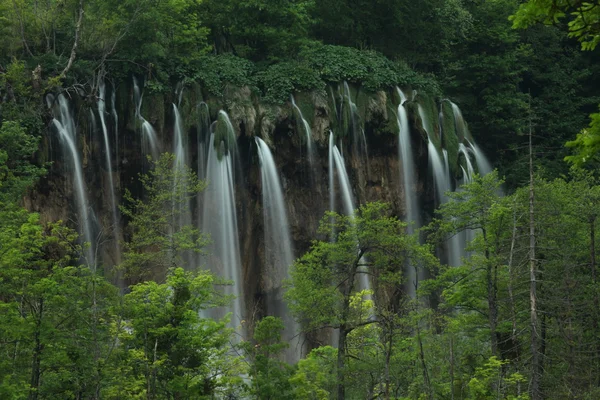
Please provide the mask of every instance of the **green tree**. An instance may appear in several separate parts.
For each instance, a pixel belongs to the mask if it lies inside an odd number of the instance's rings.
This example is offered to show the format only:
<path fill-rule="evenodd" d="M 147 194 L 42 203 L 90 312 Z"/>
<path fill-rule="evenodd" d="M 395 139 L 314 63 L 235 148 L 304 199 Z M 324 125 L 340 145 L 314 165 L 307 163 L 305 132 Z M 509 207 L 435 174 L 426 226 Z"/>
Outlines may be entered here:
<path fill-rule="evenodd" d="M 406 262 L 429 267 L 435 263 L 428 247 L 419 245 L 416 237 L 406 234 L 406 225 L 395 218 L 387 216 L 389 211 L 386 205 L 379 203 L 369 203 L 358 209 L 354 216 L 344 216 L 329 212 L 322 221 L 319 230 L 320 235 L 331 235 L 328 241 L 320 240 L 313 243 L 310 250 L 295 263 L 291 272 L 291 286 L 285 297 L 290 301 L 290 308 L 307 331 L 326 327 L 338 329 L 337 380 L 337 399 L 345 398 L 348 375 L 347 360 L 349 353 L 349 336 L 354 330 L 377 322 L 377 310 L 369 298 L 371 294 L 365 285 L 373 276 L 373 286 L 379 290 L 402 287 L 402 270 Z"/>
<path fill-rule="evenodd" d="M 272 399 L 290 399 L 294 398 L 291 393 L 291 387 L 288 381 L 292 372 L 292 367 L 279 360 L 284 350 L 289 347 L 288 343 L 282 342 L 281 333 L 284 329 L 284 325 L 282 320 L 276 317 L 268 316 L 259 321 L 256 325 L 254 329 L 253 341 L 241 343 L 241 347 L 244 351 L 249 361 L 250 365 L 249 374 L 252 380 L 250 392 L 254 398 L 267 400 Z"/>
<path fill-rule="evenodd" d="M 130 219 L 128 228 L 131 232 L 130 240 L 124 243 L 124 260 L 121 267 L 130 278 L 136 280 L 152 277 L 162 278 L 168 269 L 191 263 L 207 242 L 206 236 L 200 233 L 186 218 L 190 210 L 190 202 L 205 187 L 205 183 L 200 181 L 192 170 L 186 166 L 179 168 L 174 165 L 174 156 L 170 154 L 163 154 L 148 173 L 140 176 L 140 180 L 143 190 L 144 198 L 134 198 L 130 191 L 126 191 L 124 197 L 129 204 L 120 208 L 123 214 Z M 186 265 L 191 268 L 196 266 Z"/>
<path fill-rule="evenodd" d="M 232 330 L 226 327 L 228 320 L 217 321 L 200 317 L 201 312 L 215 304 L 212 275 L 207 272 L 191 273 L 179 268 L 171 269 L 164 284 L 149 281 L 132 286 L 130 293 L 124 296 L 122 310 L 123 320 L 119 338 L 121 342 L 117 363 L 113 365 L 112 381 L 106 392 L 106 398 L 120 398 L 123 392 L 133 397 L 164 399 L 174 398 L 191 399 L 213 398 L 229 388 L 239 370 L 239 362 L 229 354 Z"/>

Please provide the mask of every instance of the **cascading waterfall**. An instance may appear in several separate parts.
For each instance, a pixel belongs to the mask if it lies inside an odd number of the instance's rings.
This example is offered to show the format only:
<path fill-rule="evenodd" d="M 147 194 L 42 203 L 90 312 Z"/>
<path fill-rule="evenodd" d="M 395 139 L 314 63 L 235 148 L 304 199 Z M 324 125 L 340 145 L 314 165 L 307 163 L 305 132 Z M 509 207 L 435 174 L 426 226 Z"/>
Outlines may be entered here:
<path fill-rule="evenodd" d="M 396 88 L 401 100 L 398 109 L 397 121 L 399 128 L 399 154 L 402 170 L 402 182 L 405 202 L 406 218 L 409 223 L 409 233 L 413 233 L 414 228 L 420 228 L 420 211 L 418 208 L 418 203 L 417 192 L 415 187 L 416 177 L 412 146 L 407 111 L 404 104 L 407 100 L 403 92 L 398 88 Z"/>
<path fill-rule="evenodd" d="M 400 99 L 400 103 L 398 106 L 397 121 L 399 129 L 398 139 L 399 147 L 399 155 L 402 171 L 402 185 L 403 189 L 406 220 L 408 224 L 407 233 L 412 234 L 415 228 L 419 228 L 421 224 L 420 217 L 420 211 L 418 207 L 418 202 L 417 191 L 415 186 L 416 176 L 407 110 L 404 105 L 407 100 L 405 95 L 401 89 L 397 87 L 396 89 Z M 406 285 L 408 294 L 411 298 L 415 298 L 416 278 L 416 271 L 412 265 L 406 265 L 405 271 L 407 284 Z"/>
<path fill-rule="evenodd" d="M 106 93 L 104 81 L 101 81 L 99 85 L 98 111 L 102 129 L 105 147 L 105 157 L 110 195 L 112 222 L 113 239 L 115 244 L 116 255 L 117 259 L 115 260 L 117 264 L 120 262 L 120 247 L 119 243 L 120 237 L 120 231 L 119 218 L 115 190 L 111 157 L 111 152 L 109 136 L 105 115 L 106 110 L 105 107 L 106 103 L 105 98 Z"/>
<path fill-rule="evenodd" d="M 180 114 L 177 106 L 173 103 L 174 125 L 174 159 L 173 190 L 174 196 L 180 193 L 186 193 L 188 189 L 185 185 L 186 181 L 184 176 L 186 173 L 185 167 L 187 166 L 187 147 L 183 132 Z M 178 220 L 172 222 L 176 228 L 181 228 L 188 224 L 191 219 L 191 202 L 183 203 L 181 200 L 174 197 L 173 202 L 174 215 L 178 215 Z M 185 260 L 190 267 L 192 266 L 193 257 L 189 254 L 186 254 Z M 175 210 L 176 206 L 179 209 Z"/>
<path fill-rule="evenodd" d="M 282 297 L 282 288 L 283 280 L 289 278 L 289 270 L 294 261 L 293 250 L 290 235 L 286 209 L 280 181 L 274 159 L 268 146 L 261 138 L 255 137 L 260 163 L 262 190 L 264 225 L 265 259 L 265 276 L 269 276 L 274 293 L 267 300 L 267 311 L 282 318 L 287 329 L 284 333 L 285 339 L 291 343 L 290 350 L 286 355 L 287 362 L 296 362 L 302 356 L 302 346 L 298 326 L 294 321 L 287 309 Z"/>
<path fill-rule="evenodd" d="M 119 154 L 119 124 L 118 115 L 116 107 L 116 89 L 113 84 L 111 96 L 111 114 L 113 118 L 114 130 L 114 139 L 116 154 Z M 118 172 L 118 155 L 117 159 L 116 168 Z"/>
<path fill-rule="evenodd" d="M 428 153 L 429 165 L 431 169 L 434 180 L 437 201 L 438 206 L 445 203 L 448 199 L 445 193 L 452 189 L 452 183 L 449 170 L 447 152 L 441 156 L 432 139 L 432 125 L 427 116 L 422 106 L 419 103 L 418 110 L 423 126 L 428 138 Z M 464 252 L 464 248 L 458 235 L 454 235 L 447 241 L 447 258 L 450 265 L 457 266 L 461 264 L 461 259 Z"/>
<path fill-rule="evenodd" d="M 453 111 L 456 128 L 457 132 L 462 135 L 473 153 L 479 174 L 483 176 L 491 172 L 493 169 L 490 163 L 487 159 L 484 154 L 476 143 L 469 138 L 468 128 L 461 111 L 459 107 L 454 102 L 450 102 Z M 464 156 L 468 159 L 466 155 Z"/>
<path fill-rule="evenodd" d="M 428 140 L 428 151 L 429 165 L 432 171 L 435 185 L 435 189 L 438 205 L 442 204 L 446 202 L 446 192 L 451 189 L 451 184 L 447 179 L 446 169 L 441 156 L 432 139 L 432 131 L 431 124 L 422 106 L 419 103 L 418 108 L 419 115 L 422 121 L 423 127 L 427 134 Z"/>
<path fill-rule="evenodd" d="M 337 171 L 339 188 L 341 193 L 341 197 L 344 215 L 353 216 L 356 209 L 349 178 L 345 165 L 345 162 L 337 146 L 333 144 L 333 133 L 330 133 L 330 137 L 329 141 L 330 145 L 330 149 L 329 153 L 330 157 L 330 197 L 332 200 L 335 196 L 335 187 L 333 177 Z M 371 290 L 371 284 L 363 267 L 360 267 L 359 282 L 361 290 Z"/>
<path fill-rule="evenodd" d="M 137 79 L 133 76 L 134 92 L 134 98 L 136 110 L 135 114 L 141 124 L 142 138 L 142 149 L 145 154 L 150 154 L 154 160 L 159 159 L 160 151 L 158 144 L 155 131 L 151 124 L 141 115 L 141 109 L 143 98 L 143 94 L 138 84 Z"/>
<path fill-rule="evenodd" d="M 236 208 L 236 199 L 234 187 L 234 176 L 233 169 L 235 152 L 226 150 L 223 141 L 216 143 L 214 133 L 210 135 L 208 146 L 208 155 L 206 165 L 206 177 L 208 185 L 203 195 L 202 221 L 198 227 L 202 232 L 210 234 L 212 240 L 209 255 L 205 257 L 207 264 L 215 275 L 231 281 L 233 285 L 227 285 L 223 287 L 224 294 L 234 297 L 232 305 L 228 311 L 232 312 L 231 325 L 238 330 L 245 318 L 244 313 L 242 286 L 242 266 L 238 233 L 238 226 Z M 241 335 L 245 334 L 243 330 L 237 332 Z"/>
<path fill-rule="evenodd" d="M 291 95 L 290 99 L 295 115 L 296 120 L 301 127 L 304 132 L 306 140 L 307 151 L 307 155 L 311 171 L 312 172 L 314 168 L 315 159 L 313 146 L 314 142 L 312 136 L 312 132 L 311 128 L 309 124 L 304 117 L 300 109 L 296 104 L 293 95 Z"/>
<path fill-rule="evenodd" d="M 352 100 L 351 94 L 348 83 L 344 80 L 343 87 L 344 97 L 346 101 L 342 103 L 342 115 L 344 106 L 348 105 L 351 125 L 351 133 L 353 141 L 353 148 L 356 156 L 363 156 L 366 163 L 367 171 L 369 170 L 368 155 L 368 151 L 365 132 L 363 128 L 359 125 L 358 118 L 358 113 L 356 104 Z"/>
<path fill-rule="evenodd" d="M 83 241 L 90 244 L 85 249 L 86 262 L 94 271 L 96 267 L 95 256 L 95 250 L 96 244 L 93 237 L 92 222 L 92 216 L 89 210 L 88 201 L 82 167 L 76 141 L 77 136 L 75 122 L 71 115 L 68 102 L 64 95 L 60 94 L 57 99 L 58 108 L 55 105 L 54 116 L 52 123 L 58 131 L 63 152 L 72 163 L 72 167 L 74 187 L 76 194 L 76 200 L 78 211 L 78 222 Z"/>

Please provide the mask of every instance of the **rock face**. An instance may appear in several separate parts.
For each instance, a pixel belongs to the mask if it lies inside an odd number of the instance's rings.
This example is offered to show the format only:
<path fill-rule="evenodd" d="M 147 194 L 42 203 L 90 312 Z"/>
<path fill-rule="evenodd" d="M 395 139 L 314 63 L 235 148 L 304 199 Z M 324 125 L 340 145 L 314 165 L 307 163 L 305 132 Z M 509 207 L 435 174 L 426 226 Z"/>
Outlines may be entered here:
<path fill-rule="evenodd" d="M 329 134 L 333 132 L 337 146 L 343 155 L 355 206 L 371 201 L 382 201 L 392 204 L 393 214 L 405 219 L 405 195 L 417 195 L 422 221 L 427 221 L 435 205 L 435 190 L 428 160 L 427 133 L 423 127 L 425 117 L 441 155 L 441 145 L 458 142 L 455 122 L 446 114 L 438 116 L 439 104 L 422 94 L 407 100 L 416 173 L 414 193 L 404 193 L 401 166 L 399 158 L 397 113 L 399 100 L 395 87 L 387 91 L 367 92 L 358 87 L 333 86 L 324 93 L 295 93 L 296 103 L 312 132 L 314 164 L 308 164 L 306 136 L 290 104 L 272 105 L 260 103 L 249 88 L 227 88 L 222 98 L 210 97 L 194 84 L 169 94 L 144 94 L 140 105 L 131 82 L 122 82 L 116 89 L 106 88 L 114 101 L 107 109 L 105 117 L 109 130 L 112 171 L 107 170 L 104 138 L 98 123 L 98 107 L 74 99 L 70 102 L 78 131 L 77 143 L 82 163 L 95 235 L 98 239 L 98 262 L 108 270 L 120 260 L 118 241 L 127 237 L 126 221 L 122 219 L 118 237 L 113 234 L 108 182 L 108 173 L 112 175 L 119 203 L 126 188 L 136 196 L 143 196 L 137 176 L 150 167 L 144 151 L 140 115 L 152 124 L 162 151 L 174 152 L 174 119 L 172 103 L 177 105 L 181 116 L 186 157 L 191 167 L 201 174 L 205 167 L 202 152 L 210 134 L 208 123 L 216 120 L 219 109 L 227 112 L 236 138 L 235 197 L 242 268 L 241 272 L 246 318 L 261 316 L 266 308 L 265 300 L 273 295 L 280 298 L 281 282 L 274 282 L 266 272 L 271 266 L 265 266 L 264 222 L 260 167 L 254 136 L 262 137 L 273 153 L 284 196 L 295 258 L 302 255 L 315 237 L 319 221 L 330 206 L 329 169 Z M 63 219 L 77 226 L 78 218 L 70 167 L 55 131 L 49 128 L 42 151 L 44 158 L 53 161 L 49 176 L 26 201 L 28 208 L 40 212 L 46 220 Z M 452 186 L 460 179 L 461 161 L 455 153 L 451 156 Z M 417 111 L 417 103 L 425 105 L 432 116 L 426 117 Z M 342 213 L 339 187 L 335 195 L 335 210 Z M 193 206 L 193 222 L 201 219 L 200 208 Z M 468 132 L 460 132 L 460 141 L 468 140 Z M 206 121 L 207 106 L 210 120 Z"/>

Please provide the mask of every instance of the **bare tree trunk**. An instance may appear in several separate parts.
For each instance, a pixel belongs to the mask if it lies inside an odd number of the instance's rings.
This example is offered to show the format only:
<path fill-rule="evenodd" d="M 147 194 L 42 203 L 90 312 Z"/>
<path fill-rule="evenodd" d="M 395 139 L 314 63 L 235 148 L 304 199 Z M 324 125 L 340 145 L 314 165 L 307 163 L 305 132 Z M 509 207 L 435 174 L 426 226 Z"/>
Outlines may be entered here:
<path fill-rule="evenodd" d="M 514 251 L 516 239 L 517 229 L 517 220 L 516 216 L 517 212 L 516 203 L 516 199 L 512 207 L 514 207 L 513 214 L 513 226 L 510 251 L 508 263 L 509 276 L 508 285 L 508 289 L 510 306 L 512 327 L 511 342 L 511 346 L 517 346 L 517 325 L 516 310 L 512 282 L 513 284 L 513 267 Z M 517 356 L 517 359 L 519 356 L 519 352 L 517 347 L 515 347 Z"/>
<path fill-rule="evenodd" d="M 43 345 L 41 342 L 41 326 L 44 310 L 44 304 L 43 299 L 40 299 L 34 335 L 34 346 L 32 358 L 32 363 L 30 385 L 29 400 L 37 400 L 38 398 L 41 376 L 41 357 L 43 349 Z"/>
<path fill-rule="evenodd" d="M 596 362 L 599 366 L 596 373 L 599 374 L 596 378 L 596 386 L 600 385 L 600 338 L 598 335 L 598 312 L 600 305 L 597 290 L 597 273 L 596 268 L 595 245 L 595 222 L 596 216 L 591 214 L 589 221 L 590 225 L 590 266 L 593 285 L 594 298 L 593 296 L 594 311 L 592 317 L 592 329 L 596 338 Z"/>
<path fill-rule="evenodd" d="M 541 374 L 539 350 L 538 335 L 537 295 L 537 283 L 536 278 L 537 274 L 537 270 L 535 254 L 535 231 L 534 208 L 534 184 L 533 161 L 532 132 L 531 120 L 530 119 L 529 130 L 529 165 L 530 179 L 529 202 L 529 246 L 530 282 L 530 303 L 531 355 L 532 359 L 531 364 L 531 400 L 541 400 L 540 386 Z"/>
<path fill-rule="evenodd" d="M 79 16 L 76 25 L 74 42 L 72 47 L 70 56 L 67 64 L 59 76 L 63 80 L 70 69 L 76 57 L 77 50 L 79 41 L 81 28 L 84 12 L 84 4 L 83 0 L 80 0 L 79 7 Z"/>

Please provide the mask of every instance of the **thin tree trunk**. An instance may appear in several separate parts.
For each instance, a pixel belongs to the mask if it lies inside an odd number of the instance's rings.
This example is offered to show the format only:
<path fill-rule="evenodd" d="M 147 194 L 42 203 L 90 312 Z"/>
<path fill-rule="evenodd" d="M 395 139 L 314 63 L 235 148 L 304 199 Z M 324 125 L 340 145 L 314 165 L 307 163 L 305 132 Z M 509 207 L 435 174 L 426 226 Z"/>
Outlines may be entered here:
<path fill-rule="evenodd" d="M 491 257 L 489 250 L 486 229 L 482 227 L 482 234 L 485 245 L 485 257 L 487 265 L 486 270 L 487 291 L 488 299 L 489 316 L 490 338 L 491 349 L 492 355 L 498 355 L 497 323 L 498 318 L 497 299 L 496 301 L 497 294 L 496 275 L 496 267 L 492 266 Z"/>
<path fill-rule="evenodd" d="M 592 327 L 594 334 L 596 337 L 596 362 L 598 366 L 597 370 L 596 385 L 599 386 L 600 384 L 600 337 L 598 333 L 598 312 L 600 305 L 597 290 L 597 273 L 596 268 L 595 245 L 595 215 L 591 215 L 589 220 L 590 224 L 590 264 L 594 297 L 593 296 L 594 311 L 592 315 Z"/>
<path fill-rule="evenodd" d="M 76 25 L 74 42 L 72 47 L 70 56 L 67 64 L 59 76 L 63 80 L 70 69 L 76 57 L 77 50 L 79 42 L 80 34 L 81 27 L 84 13 L 84 4 L 83 0 L 80 0 L 79 7 L 79 16 Z"/>
<path fill-rule="evenodd" d="M 344 383 L 345 356 L 346 340 L 348 332 L 346 324 L 342 324 L 339 329 L 340 331 L 338 345 L 337 368 L 337 377 L 338 381 L 337 388 L 337 400 L 345 400 L 345 381 Z"/>
<path fill-rule="evenodd" d="M 540 388 L 541 374 L 538 337 L 537 294 L 537 283 L 536 278 L 537 274 L 537 270 L 535 254 L 535 230 L 534 207 L 534 186 L 533 163 L 532 132 L 531 120 L 530 119 L 529 130 L 529 165 L 530 179 L 529 202 L 529 240 L 530 288 L 530 303 L 531 355 L 532 359 L 531 364 L 531 400 L 541 400 L 541 395 Z"/>
<path fill-rule="evenodd" d="M 41 326 L 44 309 L 43 299 L 40 299 L 39 306 L 34 335 L 34 346 L 32 358 L 32 363 L 30 385 L 29 400 L 37 400 L 38 398 L 41 376 L 41 355 L 43 350 L 43 346 L 41 342 Z"/>
<path fill-rule="evenodd" d="M 519 351 L 517 347 L 517 325 L 516 310 L 514 298 L 512 282 L 513 282 L 513 269 L 514 249 L 516 240 L 517 228 L 517 220 L 516 215 L 517 211 L 516 204 L 516 199 L 513 205 L 513 226 L 510 251 L 508 263 L 509 276 L 508 285 L 508 289 L 510 306 L 512 327 L 511 341 L 511 345 L 515 346 L 517 357 L 519 359 Z"/>
<path fill-rule="evenodd" d="M 433 400 L 433 392 L 430 381 L 426 362 L 425 357 L 422 341 L 420 331 L 419 324 L 418 321 L 416 327 L 417 333 L 417 337 L 419 348 L 419 356 L 421 363 L 424 382 L 428 395 L 429 400 Z"/>

